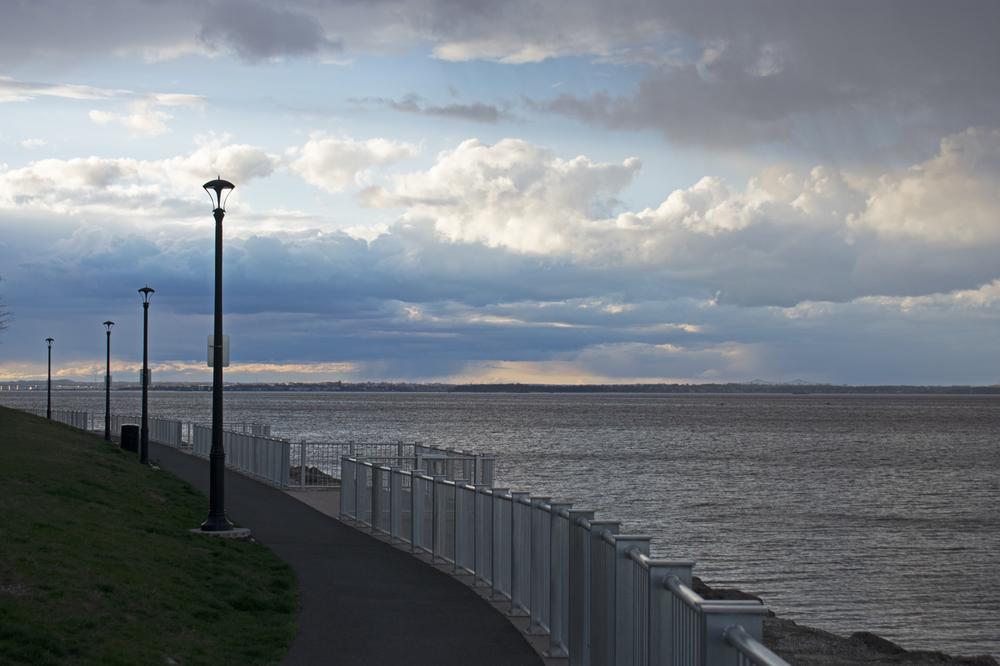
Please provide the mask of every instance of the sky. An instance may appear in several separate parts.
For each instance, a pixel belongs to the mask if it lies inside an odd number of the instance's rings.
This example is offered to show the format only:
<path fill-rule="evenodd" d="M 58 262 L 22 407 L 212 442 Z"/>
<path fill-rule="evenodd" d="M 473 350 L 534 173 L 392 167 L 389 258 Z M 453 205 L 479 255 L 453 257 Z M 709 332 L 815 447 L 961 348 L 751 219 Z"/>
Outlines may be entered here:
<path fill-rule="evenodd" d="M 45 338 L 52 336 L 54 377 L 92 381 L 104 373 L 104 320 L 113 320 L 113 374 L 135 381 L 141 357 L 140 286 L 151 285 L 150 354 L 154 380 L 209 381 L 205 340 L 212 327 L 214 221 L 202 184 L 218 175 L 235 183 L 224 223 L 225 330 L 232 337 L 229 381 L 368 381 L 581 383 L 803 381 L 845 384 L 996 384 L 1000 373 L 1000 6 L 992 1 L 604 0 L 290 0 L 282 3 L 247 0 L 5 0 L 0 25 L 0 301 L 11 314 L 0 339 L 0 381 L 45 377 Z"/>

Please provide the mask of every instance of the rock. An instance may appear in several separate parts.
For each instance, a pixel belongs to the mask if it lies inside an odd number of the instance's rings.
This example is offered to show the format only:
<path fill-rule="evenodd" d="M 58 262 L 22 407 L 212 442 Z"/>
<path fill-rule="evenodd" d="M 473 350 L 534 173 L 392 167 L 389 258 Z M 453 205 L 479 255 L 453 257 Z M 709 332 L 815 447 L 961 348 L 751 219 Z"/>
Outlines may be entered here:
<path fill-rule="evenodd" d="M 849 639 L 858 641 L 874 651 L 886 654 L 900 654 L 906 652 L 904 648 L 884 638 L 872 633 L 863 631 L 853 633 Z"/>
<path fill-rule="evenodd" d="M 859 664 L 870 666 L 1000 666 L 997 660 L 990 656 L 955 657 L 939 652 L 908 650 L 884 638 L 870 632 L 855 632 L 849 638 L 777 617 L 772 613 L 764 619 L 763 644 L 794 666 L 853 666 Z M 737 589 L 713 588 L 697 577 L 693 577 L 692 589 L 705 599 L 732 600 L 760 600 L 760 598 Z"/>

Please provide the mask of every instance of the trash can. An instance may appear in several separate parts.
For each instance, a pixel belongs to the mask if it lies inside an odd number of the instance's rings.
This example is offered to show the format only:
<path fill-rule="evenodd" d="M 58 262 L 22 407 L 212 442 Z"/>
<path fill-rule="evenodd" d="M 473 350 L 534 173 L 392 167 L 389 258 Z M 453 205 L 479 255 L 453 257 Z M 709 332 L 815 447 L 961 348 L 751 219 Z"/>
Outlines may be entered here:
<path fill-rule="evenodd" d="M 133 452 L 138 453 L 139 448 L 140 428 L 138 425 L 121 425 L 121 435 L 120 440 L 122 449 Z"/>

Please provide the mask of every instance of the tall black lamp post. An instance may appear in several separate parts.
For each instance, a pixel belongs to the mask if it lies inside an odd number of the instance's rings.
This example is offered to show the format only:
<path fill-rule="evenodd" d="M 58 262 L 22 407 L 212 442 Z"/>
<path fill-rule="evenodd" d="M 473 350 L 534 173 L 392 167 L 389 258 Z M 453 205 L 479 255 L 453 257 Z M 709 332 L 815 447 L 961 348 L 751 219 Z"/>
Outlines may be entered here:
<path fill-rule="evenodd" d="M 156 291 L 147 285 L 137 291 L 142 295 L 143 311 L 143 359 L 142 382 L 141 417 L 140 436 L 140 464 L 148 464 L 148 393 L 149 377 L 148 360 L 148 318 L 149 298 Z"/>
<path fill-rule="evenodd" d="M 218 178 L 202 185 L 212 200 L 215 223 L 215 279 L 214 302 L 213 367 L 212 429 L 212 442 L 210 454 L 210 505 L 208 518 L 201 526 L 202 531 L 227 531 L 232 529 L 232 525 L 225 516 L 224 481 L 225 455 L 223 440 L 223 322 L 222 289 L 223 221 L 225 213 L 225 203 L 235 186 L 229 182 Z"/>
<path fill-rule="evenodd" d="M 106 347 L 107 352 L 106 359 L 106 379 L 105 377 L 106 391 L 105 422 L 104 437 L 105 441 L 111 442 L 111 426 L 110 393 L 111 383 L 110 360 L 110 350 L 111 330 L 115 323 L 109 320 L 102 323 L 106 328 L 106 338 L 107 342 Z"/>
<path fill-rule="evenodd" d="M 48 365 L 47 388 L 47 401 L 46 418 L 51 420 L 51 354 L 53 338 L 49 337 L 45 339 L 48 345 Z"/>

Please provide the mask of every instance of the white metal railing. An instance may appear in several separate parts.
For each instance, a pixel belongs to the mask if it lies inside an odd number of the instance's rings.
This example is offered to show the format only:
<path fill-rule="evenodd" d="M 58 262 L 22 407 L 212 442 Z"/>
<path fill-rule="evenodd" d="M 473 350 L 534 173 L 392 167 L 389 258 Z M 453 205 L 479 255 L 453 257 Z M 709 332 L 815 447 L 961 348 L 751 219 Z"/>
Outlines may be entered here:
<path fill-rule="evenodd" d="M 528 633 L 549 636 L 548 657 L 566 657 L 570 666 L 746 666 L 789 666 L 761 643 L 763 618 L 769 611 L 758 601 L 706 601 L 691 589 L 693 562 L 656 560 L 649 558 L 650 537 L 619 534 L 620 522 L 595 520 L 594 512 L 571 509 L 571 505 L 456 478 L 345 455 L 341 460 L 341 517 L 410 546 L 411 552 L 429 554 L 432 561 L 452 564 L 456 573 L 472 575 L 474 585 L 490 587 L 493 599 L 509 602 L 509 613 L 529 618 Z"/>
<path fill-rule="evenodd" d="M 227 431 L 223 431 L 223 444 L 226 456 L 225 461 L 226 466 L 245 475 L 278 487 L 288 486 L 289 472 L 289 442 L 273 438 Z M 210 455 L 212 443 L 212 427 L 195 424 L 191 428 L 191 450 L 195 455 L 206 458 Z"/>
<path fill-rule="evenodd" d="M 140 416 L 116 414 L 111 414 L 110 425 L 111 423 L 110 432 L 116 436 L 120 436 L 121 432 L 121 427 L 124 425 L 139 425 L 141 420 Z"/>
<path fill-rule="evenodd" d="M 148 417 L 149 440 L 178 448 L 185 446 L 184 438 L 185 423 L 179 420 L 156 417 Z M 140 425 L 142 416 L 134 415 L 111 414 L 110 430 L 113 435 L 120 435 L 122 425 Z"/>
<path fill-rule="evenodd" d="M 83 430 L 89 430 L 90 426 L 90 417 L 89 413 L 85 411 L 69 410 L 51 410 L 51 420 L 53 420 Z M 35 409 L 30 412 L 45 418 L 46 414 L 46 409 Z"/>
<path fill-rule="evenodd" d="M 149 436 L 150 440 L 178 448 L 182 447 L 184 444 L 182 436 L 184 425 L 182 421 L 157 417 L 150 417 L 148 421 L 149 423 Z"/>
<path fill-rule="evenodd" d="M 412 470 L 420 469 L 430 475 L 438 475 L 453 479 L 464 479 L 481 484 L 492 486 L 495 462 L 493 454 L 479 454 L 414 443 L 394 442 L 292 442 L 290 448 L 290 486 L 318 487 L 339 485 L 342 477 L 341 460 L 345 456 L 391 467 Z"/>

